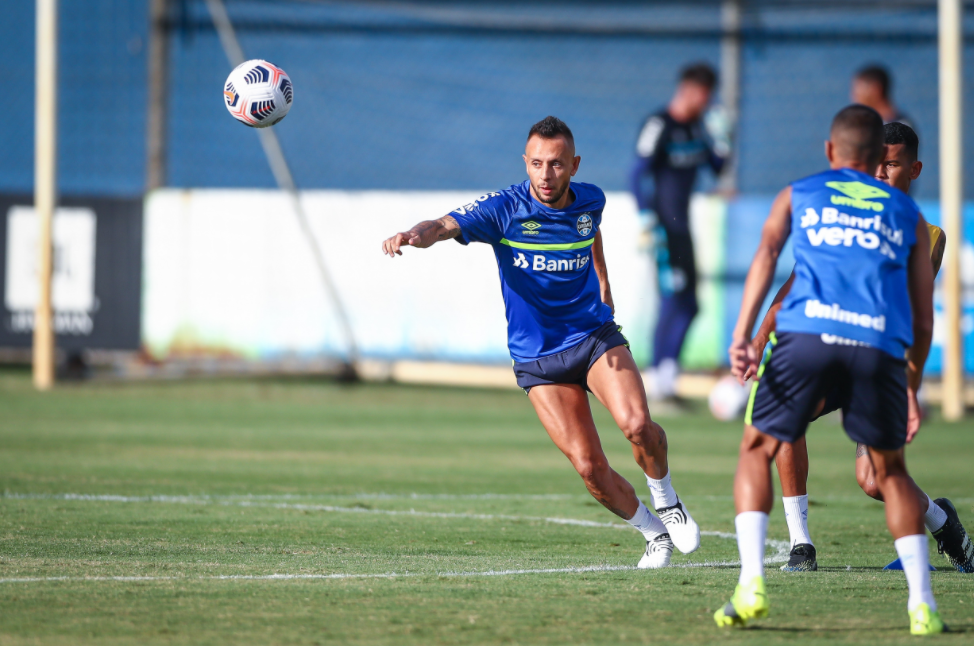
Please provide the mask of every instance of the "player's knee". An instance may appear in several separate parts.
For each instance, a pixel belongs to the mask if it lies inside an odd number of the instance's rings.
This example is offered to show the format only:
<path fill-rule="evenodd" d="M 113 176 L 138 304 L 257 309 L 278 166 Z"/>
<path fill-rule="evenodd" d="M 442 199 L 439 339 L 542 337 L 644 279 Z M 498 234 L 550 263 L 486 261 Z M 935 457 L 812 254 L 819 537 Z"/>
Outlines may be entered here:
<path fill-rule="evenodd" d="M 642 446 L 647 449 L 659 443 L 659 436 L 662 432 L 658 425 L 651 421 L 648 414 L 644 411 L 634 411 L 625 419 L 621 425 L 621 429 L 628 440 L 634 444 Z"/>
<path fill-rule="evenodd" d="M 878 500 L 882 500 L 882 496 L 879 488 L 876 482 L 876 478 L 872 472 L 866 472 L 862 470 L 856 470 L 857 481 L 864 493 L 870 497 Z"/>
<path fill-rule="evenodd" d="M 586 456 L 574 459 L 573 462 L 576 470 L 589 489 L 600 489 L 606 478 L 609 470 L 607 461 L 604 456 Z"/>
<path fill-rule="evenodd" d="M 740 447 L 740 456 L 759 455 L 767 459 L 769 462 L 774 459 L 781 445 L 781 441 L 769 435 L 762 433 L 752 426 L 745 426 L 745 432 Z"/>

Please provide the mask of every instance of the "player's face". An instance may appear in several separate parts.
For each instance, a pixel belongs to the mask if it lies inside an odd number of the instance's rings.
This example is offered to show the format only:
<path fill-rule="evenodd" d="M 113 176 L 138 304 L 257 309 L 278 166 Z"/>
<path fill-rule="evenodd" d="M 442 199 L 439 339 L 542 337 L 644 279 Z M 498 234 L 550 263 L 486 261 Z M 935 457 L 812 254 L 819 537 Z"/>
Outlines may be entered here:
<path fill-rule="evenodd" d="M 524 158 L 533 196 L 541 202 L 554 208 L 566 207 L 570 197 L 567 192 L 573 175 L 577 172 L 580 160 L 575 154 L 574 145 L 562 136 L 546 139 L 539 136 L 532 136 L 527 143 Z"/>
<path fill-rule="evenodd" d="M 706 86 L 693 82 L 683 82 L 680 88 L 680 92 L 685 103 L 685 109 L 688 117 L 692 120 L 698 119 L 704 114 L 711 100 L 711 91 Z"/>
<path fill-rule="evenodd" d="M 922 162 L 911 160 L 903 144 L 892 144 L 887 146 L 887 155 L 876 171 L 875 177 L 881 181 L 899 189 L 904 192 L 908 192 L 912 181 L 918 177 L 922 168 Z"/>
<path fill-rule="evenodd" d="M 859 78 L 855 78 L 852 82 L 850 96 L 852 103 L 863 105 L 874 108 L 882 105 L 883 101 L 881 86 L 877 83 Z"/>

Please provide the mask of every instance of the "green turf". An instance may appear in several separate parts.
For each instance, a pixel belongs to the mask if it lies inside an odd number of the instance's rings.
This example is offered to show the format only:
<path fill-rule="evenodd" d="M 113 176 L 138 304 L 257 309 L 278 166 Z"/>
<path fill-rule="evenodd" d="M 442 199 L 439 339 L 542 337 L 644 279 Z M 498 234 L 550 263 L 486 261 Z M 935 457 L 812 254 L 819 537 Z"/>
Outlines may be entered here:
<path fill-rule="evenodd" d="M 853 475 L 854 448 L 833 420 L 818 421 L 810 430 L 812 525 L 822 571 L 802 576 L 768 570 L 773 615 L 756 630 L 718 633 L 709 615 L 729 597 L 738 576 L 735 567 L 695 567 L 653 571 L 463 575 L 488 571 L 634 565 L 643 549 L 638 535 L 629 528 L 570 526 L 543 520 L 554 517 L 616 524 L 620 521 L 589 499 L 576 475 L 540 427 L 526 398 L 519 393 L 276 380 L 66 386 L 46 396 L 32 392 L 27 373 L 0 372 L 0 580 L 0 644 L 94 643 L 511 644 L 908 643 L 904 576 L 878 570 L 894 556 L 881 505 L 860 494 Z M 731 488 L 740 424 L 720 424 L 703 413 L 661 421 L 668 432 L 675 485 L 705 531 L 733 532 Z M 963 518 L 974 525 L 973 425 L 928 424 L 908 455 L 916 480 L 933 495 L 953 497 Z M 974 629 L 974 578 L 949 571 L 933 550 L 933 584 L 946 620 L 961 633 L 939 639 L 944 643 L 969 643 Z M 647 493 L 624 439 L 595 403 L 604 444 L 614 467 Z M 706 535 L 697 554 L 673 557 L 677 565 L 736 559 L 734 541 Z M 281 574 L 392 574 L 395 578 L 264 580 L 212 577 Z M 779 505 L 771 517 L 771 539 L 788 538 Z M 76 580 L 112 576 L 167 577 L 160 580 Z M 9 582 L 11 578 L 70 577 L 65 581 Z M 63 494 L 118 496 L 118 500 L 65 498 Z"/>

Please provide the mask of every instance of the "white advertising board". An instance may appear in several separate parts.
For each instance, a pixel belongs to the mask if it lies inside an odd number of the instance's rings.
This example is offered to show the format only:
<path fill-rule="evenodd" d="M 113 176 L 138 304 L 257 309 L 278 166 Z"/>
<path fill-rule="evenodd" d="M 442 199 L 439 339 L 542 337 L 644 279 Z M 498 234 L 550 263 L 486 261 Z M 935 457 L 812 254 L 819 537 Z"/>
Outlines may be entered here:
<path fill-rule="evenodd" d="M 174 352 L 224 352 L 255 359 L 290 354 L 344 354 L 345 345 L 338 322 L 287 197 L 278 191 L 207 190 L 164 190 L 151 193 L 146 203 L 144 249 L 143 342 L 160 359 Z M 481 195 L 477 192 L 384 192 L 308 191 L 301 195 L 312 229 L 347 310 L 362 353 L 366 356 L 502 363 L 510 361 L 506 346 L 506 322 L 494 255 L 489 245 L 473 244 L 465 247 L 450 240 L 427 250 L 408 249 L 394 260 L 382 255 L 380 245 L 385 238 L 424 219 L 437 218 Z M 656 298 L 650 258 L 640 247 L 641 228 L 633 201 L 627 193 L 608 194 L 602 227 L 607 263 L 619 320 L 638 354 L 647 351 L 649 326 L 655 312 Z"/>
<path fill-rule="evenodd" d="M 52 224 L 53 259 L 52 304 L 55 311 L 55 327 L 59 334 L 90 334 L 92 327 L 91 313 L 99 307 L 95 295 L 95 267 L 96 215 L 92 209 L 63 207 L 56 210 Z M 9 324 L 14 332 L 27 332 L 33 328 L 33 314 L 37 304 L 39 289 L 38 241 L 39 223 L 34 208 L 30 206 L 12 206 L 7 213 L 5 281 L 4 286 L 4 306 L 12 313 Z"/>

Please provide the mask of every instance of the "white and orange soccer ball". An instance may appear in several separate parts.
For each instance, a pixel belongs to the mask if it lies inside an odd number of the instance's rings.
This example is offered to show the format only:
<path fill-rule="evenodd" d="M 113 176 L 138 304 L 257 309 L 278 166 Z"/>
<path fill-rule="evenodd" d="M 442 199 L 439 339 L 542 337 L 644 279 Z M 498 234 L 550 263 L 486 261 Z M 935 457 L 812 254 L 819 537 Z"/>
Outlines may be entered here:
<path fill-rule="evenodd" d="M 223 92 L 227 109 L 234 118 L 248 126 L 259 128 L 268 127 L 279 122 L 287 115 L 293 100 L 293 88 L 290 78 L 282 69 L 264 60 L 255 59 L 243 63 L 235 68 L 228 77 Z"/>

